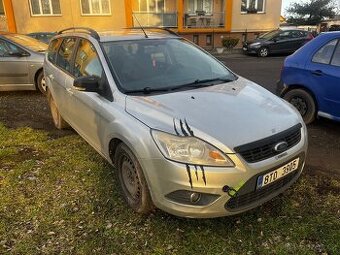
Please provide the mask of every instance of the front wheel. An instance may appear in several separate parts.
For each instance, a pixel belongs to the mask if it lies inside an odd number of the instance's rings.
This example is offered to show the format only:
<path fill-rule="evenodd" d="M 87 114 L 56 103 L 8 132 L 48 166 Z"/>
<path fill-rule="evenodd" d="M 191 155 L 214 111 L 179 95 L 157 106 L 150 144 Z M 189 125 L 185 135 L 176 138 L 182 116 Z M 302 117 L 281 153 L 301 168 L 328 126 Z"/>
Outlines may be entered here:
<path fill-rule="evenodd" d="M 302 89 L 294 89 L 289 91 L 285 94 L 283 98 L 294 106 L 300 113 L 305 123 L 308 124 L 314 121 L 315 120 L 316 112 L 316 105 L 313 97 L 306 91 Z"/>
<path fill-rule="evenodd" d="M 261 57 L 267 57 L 269 55 L 269 51 L 268 48 L 265 47 L 261 47 L 258 51 L 258 56 Z"/>
<path fill-rule="evenodd" d="M 63 129 L 69 127 L 68 123 L 63 119 L 55 102 L 50 91 L 48 91 L 47 94 L 48 101 L 52 117 L 53 121 L 54 124 L 57 129 Z"/>
<path fill-rule="evenodd" d="M 119 180 L 121 185 L 123 195 L 129 206 L 136 212 L 146 214 L 150 213 L 153 209 L 153 205 L 148 187 L 141 167 L 137 159 L 133 153 L 125 144 L 121 143 L 117 147 L 115 155 L 115 163 L 118 173 Z"/>
<path fill-rule="evenodd" d="M 39 90 L 43 95 L 47 95 L 47 89 L 46 82 L 43 71 L 40 71 L 37 77 L 37 86 Z"/>

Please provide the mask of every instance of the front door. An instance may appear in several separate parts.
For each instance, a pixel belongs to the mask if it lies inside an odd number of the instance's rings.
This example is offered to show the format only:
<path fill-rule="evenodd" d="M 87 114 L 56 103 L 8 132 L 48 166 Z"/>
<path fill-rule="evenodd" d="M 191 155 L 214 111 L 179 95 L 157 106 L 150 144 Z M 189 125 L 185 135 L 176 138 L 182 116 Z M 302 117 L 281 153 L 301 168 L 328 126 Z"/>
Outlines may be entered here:
<path fill-rule="evenodd" d="M 310 82 L 317 92 L 318 92 L 316 96 L 319 97 L 318 104 L 319 112 L 325 113 L 340 118 L 340 38 L 329 42 L 318 50 L 314 55 L 311 61 L 307 65 L 307 70 L 311 73 L 310 77 Z"/>
<path fill-rule="evenodd" d="M 20 87 L 29 85 L 29 72 L 28 67 L 27 58 L 24 56 L 15 55 L 15 53 L 22 53 L 23 50 L 16 46 L 4 40 L 0 40 L 0 86 L 4 88 L 8 86 L 15 87 Z"/>

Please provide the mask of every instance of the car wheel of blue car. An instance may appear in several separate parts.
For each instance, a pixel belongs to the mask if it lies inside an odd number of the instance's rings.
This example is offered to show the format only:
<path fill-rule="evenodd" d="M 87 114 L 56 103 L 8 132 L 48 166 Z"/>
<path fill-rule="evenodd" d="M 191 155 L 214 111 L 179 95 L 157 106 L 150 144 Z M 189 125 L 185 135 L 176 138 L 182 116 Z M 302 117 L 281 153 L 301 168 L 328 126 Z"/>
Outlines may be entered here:
<path fill-rule="evenodd" d="M 139 213 L 147 214 L 151 212 L 153 208 L 153 204 L 151 198 L 147 183 L 144 176 L 142 169 L 137 159 L 133 153 L 125 144 L 121 143 L 117 147 L 115 155 L 115 164 L 118 172 L 118 176 L 121 186 L 123 195 L 129 206 L 135 211 Z"/>
<path fill-rule="evenodd" d="M 284 95 L 284 99 L 293 105 L 300 113 L 305 123 L 308 124 L 314 121 L 316 114 L 316 105 L 314 100 L 310 93 L 302 89 L 293 89 L 289 91 Z"/>

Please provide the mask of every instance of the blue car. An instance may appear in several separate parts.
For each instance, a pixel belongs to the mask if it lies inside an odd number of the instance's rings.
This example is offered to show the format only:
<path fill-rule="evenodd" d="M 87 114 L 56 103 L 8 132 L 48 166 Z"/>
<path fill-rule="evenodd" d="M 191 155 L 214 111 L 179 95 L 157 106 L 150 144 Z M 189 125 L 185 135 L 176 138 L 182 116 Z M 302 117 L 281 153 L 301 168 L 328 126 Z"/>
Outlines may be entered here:
<path fill-rule="evenodd" d="M 279 95 L 296 107 L 302 116 L 306 124 L 313 122 L 317 116 L 325 117 L 333 120 L 340 121 L 340 31 L 332 32 L 323 33 L 305 45 L 293 54 L 285 59 L 280 81 L 278 82 L 277 91 Z"/>

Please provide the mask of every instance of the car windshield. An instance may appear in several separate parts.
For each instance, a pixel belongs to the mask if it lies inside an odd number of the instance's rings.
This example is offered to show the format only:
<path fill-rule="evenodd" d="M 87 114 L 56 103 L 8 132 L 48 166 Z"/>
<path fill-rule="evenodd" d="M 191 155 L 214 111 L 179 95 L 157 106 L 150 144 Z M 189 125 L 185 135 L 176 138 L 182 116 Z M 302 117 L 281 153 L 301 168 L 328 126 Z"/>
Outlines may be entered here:
<path fill-rule="evenodd" d="M 277 35 L 279 34 L 280 30 L 275 30 L 271 31 L 259 36 L 258 38 L 261 39 L 266 39 L 264 40 L 268 39 L 271 39 Z"/>
<path fill-rule="evenodd" d="M 9 34 L 4 36 L 6 37 L 6 38 L 16 43 L 33 51 L 39 52 L 43 52 L 47 50 L 48 45 L 39 41 L 35 39 L 25 35 L 13 34 Z"/>
<path fill-rule="evenodd" d="M 235 80 L 236 76 L 220 63 L 210 56 L 192 44 L 182 39 L 146 39 L 142 40 L 107 42 L 103 43 L 103 47 L 109 61 L 112 69 L 115 73 L 120 85 L 124 92 L 139 92 L 166 91 L 185 88 L 195 88 L 205 86 L 209 86 Z"/>

